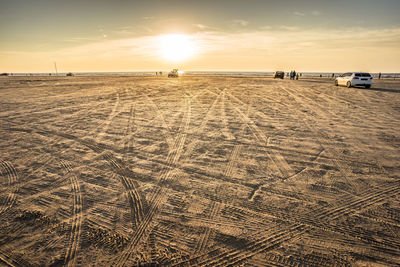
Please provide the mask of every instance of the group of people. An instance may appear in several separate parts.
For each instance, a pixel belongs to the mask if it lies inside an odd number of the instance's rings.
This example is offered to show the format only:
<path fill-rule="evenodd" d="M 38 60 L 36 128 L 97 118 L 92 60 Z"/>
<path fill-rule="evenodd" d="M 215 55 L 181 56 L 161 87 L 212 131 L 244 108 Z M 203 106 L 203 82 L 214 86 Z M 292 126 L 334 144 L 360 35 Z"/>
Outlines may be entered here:
<path fill-rule="evenodd" d="M 300 74 L 296 73 L 297 72 L 293 70 L 293 71 L 290 72 L 290 79 L 292 80 L 296 79 L 297 81 L 299 79 L 299 75 Z"/>

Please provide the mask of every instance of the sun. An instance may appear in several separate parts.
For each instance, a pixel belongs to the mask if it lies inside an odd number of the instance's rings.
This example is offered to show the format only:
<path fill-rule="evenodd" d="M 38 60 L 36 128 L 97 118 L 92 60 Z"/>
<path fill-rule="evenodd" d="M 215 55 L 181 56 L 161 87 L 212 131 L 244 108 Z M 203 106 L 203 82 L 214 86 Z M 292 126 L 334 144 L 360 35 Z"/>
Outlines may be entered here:
<path fill-rule="evenodd" d="M 192 37 L 188 35 L 180 34 L 169 34 L 160 36 L 159 44 L 160 46 L 159 52 L 162 57 L 170 61 L 177 62 L 183 61 L 193 56 L 195 53 L 196 48 L 195 43 Z"/>

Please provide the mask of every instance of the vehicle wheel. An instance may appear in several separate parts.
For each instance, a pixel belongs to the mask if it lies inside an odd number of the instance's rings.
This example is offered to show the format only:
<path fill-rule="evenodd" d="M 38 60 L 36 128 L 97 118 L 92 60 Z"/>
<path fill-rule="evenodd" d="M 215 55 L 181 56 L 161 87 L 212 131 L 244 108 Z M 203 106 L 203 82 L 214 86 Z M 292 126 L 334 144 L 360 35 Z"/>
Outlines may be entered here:
<path fill-rule="evenodd" d="M 370 85 L 365 85 L 365 88 L 368 89 L 372 86 Z"/>
<path fill-rule="evenodd" d="M 338 82 L 339 81 L 335 80 L 335 86 L 338 86 Z"/>
<path fill-rule="evenodd" d="M 351 86 L 351 82 L 349 80 L 346 85 L 349 89 Z"/>

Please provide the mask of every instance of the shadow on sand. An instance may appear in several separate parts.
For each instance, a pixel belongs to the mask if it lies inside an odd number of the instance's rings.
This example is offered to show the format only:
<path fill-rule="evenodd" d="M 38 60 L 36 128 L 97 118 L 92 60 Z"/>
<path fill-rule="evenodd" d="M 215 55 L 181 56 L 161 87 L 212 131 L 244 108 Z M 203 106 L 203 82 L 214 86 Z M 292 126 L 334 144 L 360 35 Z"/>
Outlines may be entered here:
<path fill-rule="evenodd" d="M 369 90 L 381 92 L 397 93 L 400 93 L 400 89 L 389 89 L 385 88 L 387 89 L 381 88 L 360 88 L 356 87 L 359 89 L 364 90 Z"/>

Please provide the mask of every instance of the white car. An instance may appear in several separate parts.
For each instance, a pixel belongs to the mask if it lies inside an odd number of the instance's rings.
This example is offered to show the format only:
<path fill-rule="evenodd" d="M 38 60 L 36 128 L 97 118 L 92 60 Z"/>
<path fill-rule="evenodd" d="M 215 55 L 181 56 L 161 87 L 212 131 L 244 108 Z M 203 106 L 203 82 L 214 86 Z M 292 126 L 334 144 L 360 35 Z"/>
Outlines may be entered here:
<path fill-rule="evenodd" d="M 363 72 L 348 72 L 350 73 L 345 73 L 335 79 L 335 84 L 336 86 L 340 85 L 344 85 L 350 88 L 350 87 L 355 86 L 365 86 L 365 88 L 370 88 L 372 84 L 372 77 L 369 73 Z"/>

